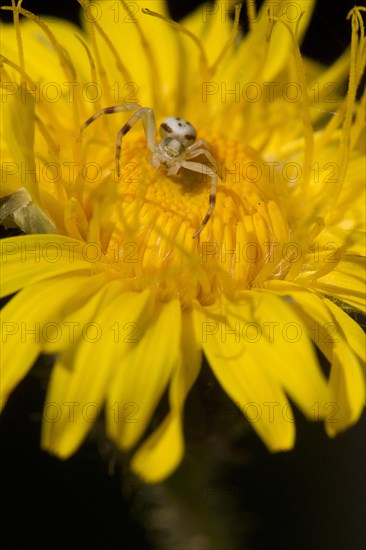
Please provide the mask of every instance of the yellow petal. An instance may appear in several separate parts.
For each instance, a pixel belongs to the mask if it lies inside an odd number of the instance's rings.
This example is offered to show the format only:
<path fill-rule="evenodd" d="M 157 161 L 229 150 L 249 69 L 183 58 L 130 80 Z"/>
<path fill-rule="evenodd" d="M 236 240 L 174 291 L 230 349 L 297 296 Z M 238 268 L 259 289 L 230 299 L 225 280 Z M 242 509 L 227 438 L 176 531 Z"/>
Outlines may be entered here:
<path fill-rule="evenodd" d="M 153 412 L 166 388 L 170 376 L 180 361 L 181 315 L 180 304 L 177 299 L 166 303 L 154 305 L 154 310 L 147 319 L 141 319 L 142 331 L 139 335 L 139 341 L 126 353 L 109 389 L 107 409 L 113 411 L 117 408 L 123 409 L 130 403 L 135 405 L 137 412 L 135 417 L 124 421 L 123 416 L 118 422 L 114 420 L 112 412 L 107 414 L 107 427 L 110 437 L 117 441 L 122 448 L 126 449 L 134 445 L 147 426 Z"/>
<path fill-rule="evenodd" d="M 13 238 L 3 239 L 1 243 L 2 270 L 1 285 L 1 296 L 6 296 L 17 291 L 24 286 L 55 276 L 72 272 L 90 272 L 93 264 L 86 262 L 87 244 L 61 235 L 26 235 Z"/>
<path fill-rule="evenodd" d="M 112 42 L 131 77 L 129 81 L 124 81 L 111 49 L 95 30 L 97 45 L 100 57 L 104 66 L 108 67 L 109 89 L 114 92 L 110 94 L 115 104 L 126 102 L 136 103 L 159 110 L 164 109 L 165 114 L 169 109 L 177 91 L 177 76 L 179 68 L 176 62 L 178 55 L 176 32 L 165 22 L 142 13 L 141 8 L 146 7 L 161 14 L 167 14 L 166 3 L 159 0 L 150 0 L 145 7 L 143 3 L 103 1 L 94 3 L 96 7 L 89 11 L 95 11 L 96 20 L 103 29 L 108 29 L 108 37 Z M 164 36 L 164 40 L 155 40 L 156 33 L 160 33 Z M 107 107 L 106 93 L 103 93 L 103 107 Z M 85 25 L 93 18 L 84 14 Z M 129 55 L 121 55 L 120 48 L 128 50 Z M 153 92 L 158 89 L 158 94 Z"/>
<path fill-rule="evenodd" d="M 177 368 L 173 373 L 169 393 L 171 410 L 160 425 L 147 440 L 140 445 L 131 462 L 131 469 L 147 483 L 156 483 L 164 479 L 174 471 L 182 459 L 184 452 L 184 439 L 182 421 L 182 409 L 187 395 L 199 373 L 202 355 L 193 331 L 191 315 L 186 313 L 182 315 L 182 342 L 181 347 L 182 359 Z"/>
<path fill-rule="evenodd" d="M 295 3 L 290 4 L 285 0 L 274 5 L 270 0 L 262 6 L 261 15 L 262 19 L 266 19 L 266 13 L 268 9 L 271 17 L 274 15 L 285 22 L 295 35 L 297 25 L 298 29 L 297 35 L 300 40 L 308 26 L 313 10 L 315 2 L 307 0 L 300 0 Z M 270 81 L 283 69 L 288 61 L 290 55 L 292 55 L 293 45 L 289 31 L 282 24 L 278 23 L 273 30 L 273 35 L 271 38 L 269 53 L 265 65 L 263 77 L 264 81 Z"/>
<path fill-rule="evenodd" d="M 270 375 L 265 365 L 270 359 L 266 350 L 256 341 L 253 352 L 251 348 L 252 344 L 243 341 L 238 333 L 239 327 L 244 318 L 251 319 L 250 314 L 251 310 L 249 302 L 240 304 L 240 312 L 239 317 L 225 309 L 226 305 L 223 300 L 222 312 L 226 320 L 219 322 L 207 311 L 195 311 L 195 326 L 197 338 L 201 337 L 204 352 L 216 377 L 223 388 L 244 414 L 270 450 L 275 451 L 291 448 L 294 442 L 295 432 L 292 413 L 281 385 L 276 378 Z M 235 333 L 229 334 L 229 329 Z"/>
<path fill-rule="evenodd" d="M 2 334 L 1 377 L 2 381 L 1 388 L 2 395 L 1 400 L 2 406 L 18 382 L 24 377 L 43 348 L 43 338 L 48 322 L 60 326 L 66 313 L 77 307 L 91 296 L 102 283 L 99 277 L 94 280 L 85 277 L 62 278 L 48 281 L 47 286 L 43 283 L 38 283 L 29 286 L 14 297 L 1 311 L 2 323 Z"/>
<path fill-rule="evenodd" d="M 302 319 L 309 335 L 331 364 L 331 370 L 329 382 L 333 396 L 329 401 L 328 405 L 319 403 L 319 406 L 325 420 L 327 432 L 333 434 L 354 423 L 359 417 L 362 412 L 365 401 L 365 377 L 362 371 L 364 367 L 365 336 L 359 326 L 339 308 L 329 301 L 309 292 L 297 290 L 296 285 L 286 283 L 280 284 L 271 282 L 270 286 L 278 292 L 283 288 L 283 294 L 292 298 L 292 307 Z"/>
<path fill-rule="evenodd" d="M 336 346 L 334 350 L 334 356 L 330 376 L 330 384 L 334 391 L 335 398 L 333 403 L 329 403 L 328 414 L 325 424 L 327 434 L 332 437 L 338 433 L 353 425 L 361 416 L 365 403 L 365 380 L 360 369 L 357 359 L 350 348 L 346 346 Z"/>
<path fill-rule="evenodd" d="M 312 286 L 320 291 L 339 299 L 362 311 L 366 311 L 365 280 L 365 257 L 356 256 L 347 256 L 338 263 L 334 270 L 330 271 L 327 275 L 318 279 Z"/>
<path fill-rule="evenodd" d="M 7 145 L 13 164 L 12 170 L 18 174 L 19 186 L 28 185 L 33 197 L 39 197 L 35 179 L 35 162 L 33 149 L 34 145 L 35 119 L 35 100 L 31 94 L 24 94 L 17 82 L 8 83 L 9 91 L 10 92 L 10 83 L 14 87 L 15 93 L 6 93 L 6 88 L 2 86 L 2 100 L 1 117 L 2 123 L 1 134 Z M 27 177 L 21 175 L 26 173 L 25 170 L 29 171 Z M 21 127 L 22 131 L 18 131 Z"/>
<path fill-rule="evenodd" d="M 304 414 L 309 418 L 313 418 L 312 408 L 315 402 L 327 403 L 331 395 L 316 360 L 315 355 L 304 326 L 300 319 L 284 301 L 274 295 L 267 293 L 252 292 L 243 294 L 247 300 L 237 304 L 222 299 L 220 314 L 225 322 L 216 321 L 208 315 L 201 325 L 196 325 L 202 334 L 203 348 L 214 371 L 221 384 L 234 401 L 238 403 L 243 412 L 249 411 L 249 405 L 253 400 L 252 413 L 255 406 L 257 414 L 253 426 L 272 450 L 289 448 L 294 442 L 294 428 L 289 420 L 292 416 L 285 396 L 285 392 L 298 404 Z"/>
<path fill-rule="evenodd" d="M 366 362 L 366 342 L 365 340 L 366 336 L 364 332 L 357 322 L 352 319 L 347 313 L 333 302 L 324 298 L 324 302 L 337 323 L 337 333 L 340 331 L 343 337 L 353 351 L 358 357 L 362 365 L 364 366 Z"/>
<path fill-rule="evenodd" d="M 122 339 L 116 341 L 116 333 L 113 328 L 116 324 L 116 313 L 123 327 L 126 317 L 130 319 L 135 315 L 139 315 L 146 304 L 151 294 L 147 291 L 141 294 L 131 293 L 122 293 L 123 287 L 121 281 L 114 281 L 103 287 L 93 302 L 95 313 L 92 321 L 85 317 L 80 317 L 80 311 L 75 313 L 75 319 L 84 326 L 83 337 L 79 340 L 76 353 L 71 350 L 64 354 L 53 370 L 46 400 L 42 436 L 42 443 L 43 447 L 64 458 L 68 456 L 76 450 L 82 441 L 101 411 L 104 404 L 107 386 L 120 360 L 125 345 Z M 57 402 L 62 414 L 57 422 L 47 422 L 47 410 Z M 72 421 L 66 407 L 66 403 L 73 404 Z M 89 309 L 83 313 L 90 314 L 93 310 Z M 99 309 L 95 308 L 99 302 Z"/>

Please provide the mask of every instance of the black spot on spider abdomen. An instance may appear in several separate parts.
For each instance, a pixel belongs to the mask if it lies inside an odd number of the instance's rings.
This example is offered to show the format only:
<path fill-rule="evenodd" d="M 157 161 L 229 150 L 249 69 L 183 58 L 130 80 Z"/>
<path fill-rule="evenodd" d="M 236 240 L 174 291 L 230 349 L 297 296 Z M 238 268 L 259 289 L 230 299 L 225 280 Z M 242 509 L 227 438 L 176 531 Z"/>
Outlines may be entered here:
<path fill-rule="evenodd" d="M 162 123 L 161 126 L 162 129 L 168 133 L 172 133 L 173 131 L 173 130 L 168 124 L 164 123 Z"/>

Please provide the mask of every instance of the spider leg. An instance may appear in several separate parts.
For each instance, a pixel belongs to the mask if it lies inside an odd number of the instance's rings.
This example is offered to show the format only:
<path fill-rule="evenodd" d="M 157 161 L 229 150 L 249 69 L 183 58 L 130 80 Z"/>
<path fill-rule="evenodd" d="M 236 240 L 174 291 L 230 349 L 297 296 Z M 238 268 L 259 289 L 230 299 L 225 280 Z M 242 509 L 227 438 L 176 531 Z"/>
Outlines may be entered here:
<path fill-rule="evenodd" d="M 167 177 L 168 176 L 176 175 L 178 172 L 182 165 L 178 162 L 171 166 L 166 173 Z"/>
<path fill-rule="evenodd" d="M 181 167 L 197 172 L 201 173 L 205 173 L 211 177 L 211 186 L 209 200 L 209 207 L 206 214 L 201 223 L 200 227 L 194 232 L 193 238 L 196 238 L 201 232 L 209 220 L 214 209 L 216 201 L 216 195 L 218 180 L 217 174 L 213 170 L 212 168 L 206 165 L 199 163 L 187 161 L 181 162 Z"/>
<path fill-rule="evenodd" d="M 116 165 L 116 171 L 118 178 L 120 175 L 120 167 L 119 163 L 121 154 L 121 146 L 122 138 L 133 126 L 141 117 L 147 141 L 147 145 L 151 152 L 153 152 L 155 147 L 156 125 L 153 110 L 149 108 L 144 108 L 136 103 L 132 103 L 104 108 L 92 115 L 81 127 L 81 132 L 89 125 L 101 116 L 105 114 L 111 114 L 129 111 L 137 111 L 132 116 L 117 134 L 115 163 Z"/>
<path fill-rule="evenodd" d="M 141 106 L 120 130 L 117 135 L 116 148 L 116 155 L 115 160 L 117 177 L 120 177 L 120 161 L 122 141 L 123 136 L 141 119 L 143 124 L 147 142 L 147 146 L 152 153 L 155 147 L 156 131 L 156 125 L 154 113 L 151 108 L 142 108 Z"/>
<path fill-rule="evenodd" d="M 187 149 L 186 157 L 184 157 L 188 160 L 196 157 L 200 155 L 204 155 L 213 166 L 216 170 L 218 167 L 217 162 L 211 153 L 211 152 L 203 148 L 196 148 L 192 150 L 191 147 Z"/>
<path fill-rule="evenodd" d="M 105 114 L 111 114 L 128 111 L 137 110 L 141 109 L 141 106 L 138 104 L 134 104 L 130 104 L 120 105 L 108 107 L 102 109 L 93 114 L 87 121 L 82 124 L 81 128 L 81 132 L 89 125 L 101 116 Z"/>
<path fill-rule="evenodd" d="M 201 139 L 200 139 L 196 141 L 192 144 L 192 145 L 188 147 L 188 150 L 192 150 L 196 149 L 200 147 L 203 147 L 209 150 L 210 150 L 210 146 L 209 145 L 205 140 Z"/>

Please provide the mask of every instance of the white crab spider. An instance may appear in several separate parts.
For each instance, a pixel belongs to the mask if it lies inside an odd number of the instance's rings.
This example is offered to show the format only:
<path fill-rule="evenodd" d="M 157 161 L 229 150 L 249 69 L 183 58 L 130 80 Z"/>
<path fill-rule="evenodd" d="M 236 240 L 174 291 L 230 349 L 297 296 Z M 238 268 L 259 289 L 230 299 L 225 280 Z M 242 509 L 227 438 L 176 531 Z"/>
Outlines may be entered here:
<path fill-rule="evenodd" d="M 203 154 L 215 168 L 217 164 L 209 149 L 209 145 L 203 139 L 196 141 L 196 129 L 187 121 L 178 117 L 170 117 L 165 119 L 160 126 L 161 141 L 156 141 L 156 124 L 153 109 L 142 107 L 138 104 L 126 104 L 102 109 L 89 118 L 81 127 L 81 131 L 102 115 L 128 111 L 136 111 L 117 134 L 115 163 L 117 176 L 120 176 L 120 162 L 122 139 L 141 118 L 146 136 L 147 146 L 152 154 L 150 162 L 158 170 L 162 164 L 167 170 L 167 176 L 176 175 L 181 167 L 193 171 L 206 174 L 211 177 L 211 188 L 209 198 L 209 208 L 199 228 L 195 231 L 193 238 L 197 237 L 209 220 L 214 209 L 216 200 L 216 192 L 218 180 L 217 175 L 211 166 L 190 160 Z"/>

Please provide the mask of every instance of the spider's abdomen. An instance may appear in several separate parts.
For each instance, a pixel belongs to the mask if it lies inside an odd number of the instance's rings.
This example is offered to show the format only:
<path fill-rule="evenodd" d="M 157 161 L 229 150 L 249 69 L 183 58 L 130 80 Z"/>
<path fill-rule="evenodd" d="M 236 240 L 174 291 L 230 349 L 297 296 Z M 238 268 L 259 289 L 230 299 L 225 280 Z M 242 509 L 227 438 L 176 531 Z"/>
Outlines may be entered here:
<path fill-rule="evenodd" d="M 181 118 L 177 117 L 169 117 L 162 122 L 160 126 L 160 134 L 162 138 L 177 138 L 186 147 L 193 144 L 196 139 L 196 131 L 193 125 L 187 121 Z"/>

